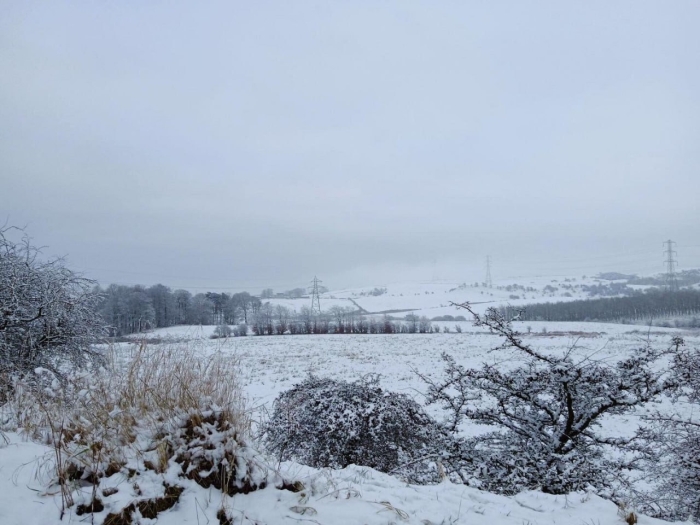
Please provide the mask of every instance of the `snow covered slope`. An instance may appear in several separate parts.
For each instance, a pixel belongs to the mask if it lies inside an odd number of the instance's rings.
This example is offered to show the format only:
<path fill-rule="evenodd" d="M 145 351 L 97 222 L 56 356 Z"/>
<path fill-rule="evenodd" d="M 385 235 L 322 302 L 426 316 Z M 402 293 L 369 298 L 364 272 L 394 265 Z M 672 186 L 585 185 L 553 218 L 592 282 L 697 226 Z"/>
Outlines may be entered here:
<path fill-rule="evenodd" d="M 624 286 L 626 282 L 611 281 L 590 276 L 553 278 L 545 276 L 502 279 L 493 282 L 493 286 L 489 287 L 477 282 L 472 283 L 444 281 L 401 282 L 330 291 L 321 295 L 322 310 L 327 310 L 335 306 L 358 308 L 373 314 L 391 314 L 397 316 L 402 316 L 409 312 L 431 318 L 438 316 L 464 314 L 450 303 L 470 302 L 482 311 L 487 307 L 509 304 L 515 306 L 543 302 L 556 302 L 590 298 L 592 289 L 606 289 L 607 294 L 615 294 L 609 287 L 616 286 Z M 310 306 L 310 297 L 295 299 L 269 299 L 270 304 L 284 306 L 298 311 L 304 306 Z"/>

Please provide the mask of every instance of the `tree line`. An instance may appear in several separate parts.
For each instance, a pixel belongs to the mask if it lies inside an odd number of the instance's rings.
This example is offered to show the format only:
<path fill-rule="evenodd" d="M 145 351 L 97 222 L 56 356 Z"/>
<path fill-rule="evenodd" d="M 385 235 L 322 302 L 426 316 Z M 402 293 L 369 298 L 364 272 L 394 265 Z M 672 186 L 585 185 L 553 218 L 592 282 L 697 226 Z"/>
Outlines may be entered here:
<path fill-rule="evenodd" d="M 243 292 L 232 294 L 212 292 L 193 294 L 186 290 L 180 289 L 172 291 L 169 287 L 159 284 L 148 287 L 139 285 L 131 286 L 113 284 L 104 289 L 96 287 L 95 292 L 100 299 L 97 308 L 97 312 L 109 327 L 111 336 L 121 336 L 149 329 L 189 324 L 198 324 L 211 325 L 247 323 L 258 311 L 262 305 L 261 300 L 247 292 Z"/>
<path fill-rule="evenodd" d="M 604 298 L 552 303 L 539 303 L 516 307 L 506 306 L 501 307 L 501 312 L 508 317 L 512 317 L 516 312 L 522 310 L 519 315 L 519 319 L 525 321 L 598 321 L 602 322 L 641 321 L 661 317 L 690 316 L 700 314 L 700 291 L 692 290 L 684 290 L 673 292 L 666 292 L 655 290 L 651 290 L 647 292 L 632 296 Z"/>
<path fill-rule="evenodd" d="M 319 313 L 306 306 L 302 307 L 299 312 L 280 305 L 274 306 L 269 303 L 264 303 L 251 318 L 250 330 L 255 335 L 340 334 L 383 334 L 406 333 L 430 333 L 439 331 L 439 327 L 434 325 L 426 316 L 418 316 L 414 314 L 407 314 L 403 320 L 396 320 L 386 315 L 382 317 L 366 316 L 356 309 L 348 307 L 333 306 L 328 311 Z M 228 333 L 224 327 L 217 327 L 216 336 L 236 335 L 241 336 L 247 334 L 248 326 L 240 326 Z M 461 331 L 460 327 L 456 324 L 456 330 Z"/>
<path fill-rule="evenodd" d="M 182 289 L 172 290 L 161 283 L 148 287 L 139 285 L 131 286 L 113 284 L 104 289 L 97 287 L 93 290 L 95 297 L 99 298 L 96 309 L 99 316 L 108 327 L 110 337 L 117 337 L 152 329 L 181 325 L 216 325 L 214 336 L 223 337 L 244 335 L 323 334 L 431 333 L 438 330 L 427 317 L 410 314 L 399 320 L 386 316 L 380 318 L 364 315 L 356 308 L 334 306 L 323 312 L 319 313 L 306 306 L 297 311 L 281 305 L 273 305 L 245 292 L 232 294 L 211 292 L 194 294 Z M 462 331 L 458 324 L 454 330 Z"/>

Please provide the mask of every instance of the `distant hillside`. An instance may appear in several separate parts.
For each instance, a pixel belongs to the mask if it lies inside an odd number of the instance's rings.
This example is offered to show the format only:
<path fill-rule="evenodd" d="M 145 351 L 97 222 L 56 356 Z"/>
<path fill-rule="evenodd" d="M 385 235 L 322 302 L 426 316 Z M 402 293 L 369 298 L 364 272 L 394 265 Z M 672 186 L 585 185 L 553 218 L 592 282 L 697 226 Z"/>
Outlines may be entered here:
<path fill-rule="evenodd" d="M 321 307 L 323 311 L 338 307 L 355 309 L 367 315 L 395 315 L 401 318 L 408 313 L 432 319 L 462 314 L 452 303 L 470 302 L 480 312 L 488 307 L 507 304 L 517 308 L 541 304 L 578 303 L 605 298 L 616 298 L 644 296 L 648 291 L 663 289 L 666 283 L 663 275 L 653 276 L 639 276 L 626 272 L 603 272 L 595 275 L 573 277 L 553 276 L 524 276 L 494 280 L 493 287 L 477 281 L 456 282 L 452 281 L 438 281 L 374 283 L 370 286 L 345 289 L 337 289 L 321 294 Z M 298 311 L 310 305 L 310 297 L 285 298 L 274 296 L 266 300 L 274 306 L 281 306 Z M 698 289 L 700 281 L 700 270 L 687 270 L 678 274 L 679 285 L 684 288 L 692 286 Z M 624 317 L 616 312 L 605 314 L 596 309 L 594 318 L 587 309 L 585 314 L 575 316 L 576 321 L 588 318 L 615 320 Z M 648 314 L 646 308 L 642 313 L 632 314 L 646 319 Z M 547 317 L 538 310 L 540 318 Z"/>
<path fill-rule="evenodd" d="M 617 272 L 606 272 L 598 274 L 597 278 L 605 280 L 630 280 L 638 278 L 633 274 L 625 274 Z"/>

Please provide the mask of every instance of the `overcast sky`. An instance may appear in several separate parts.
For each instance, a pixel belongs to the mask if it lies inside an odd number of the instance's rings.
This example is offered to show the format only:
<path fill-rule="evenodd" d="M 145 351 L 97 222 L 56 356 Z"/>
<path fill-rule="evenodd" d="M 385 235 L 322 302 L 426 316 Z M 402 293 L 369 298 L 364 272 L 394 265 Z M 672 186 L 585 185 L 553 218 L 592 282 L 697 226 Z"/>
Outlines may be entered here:
<path fill-rule="evenodd" d="M 172 2 L 144 1 L 19 1 L 0 4 L 0 218 L 24 227 L 49 254 L 66 254 L 70 265 L 103 282 L 163 284 L 195 290 L 303 286 L 316 274 L 332 288 L 413 279 L 483 280 L 486 254 L 493 256 L 493 277 L 540 274 L 577 275 L 596 270 L 662 272 L 662 240 L 677 240 L 680 269 L 700 266 L 700 1 L 509 2 L 387 1 Z"/>

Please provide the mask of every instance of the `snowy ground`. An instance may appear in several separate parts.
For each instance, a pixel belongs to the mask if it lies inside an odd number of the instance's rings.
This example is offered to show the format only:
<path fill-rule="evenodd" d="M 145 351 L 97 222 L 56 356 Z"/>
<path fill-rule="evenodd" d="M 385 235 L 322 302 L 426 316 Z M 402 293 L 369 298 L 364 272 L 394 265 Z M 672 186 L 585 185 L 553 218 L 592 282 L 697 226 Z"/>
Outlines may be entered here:
<path fill-rule="evenodd" d="M 224 497 L 217 490 L 206 490 L 193 483 L 188 483 L 178 506 L 159 515 L 158 524 L 195 523 L 217 523 L 216 512 L 223 504 L 241 523 L 276 524 L 280 523 L 365 524 L 413 523 L 418 524 L 465 524 L 489 522 L 493 525 L 513 525 L 555 523 L 590 525 L 623 523 L 616 506 L 593 495 L 578 493 L 565 497 L 529 492 L 513 497 L 498 496 L 446 482 L 437 486 L 409 486 L 387 475 L 363 467 L 350 467 L 340 471 L 316 470 L 292 463 L 283 465 L 281 470 L 291 478 L 303 480 L 306 488 L 302 495 L 270 488 L 247 495 Z M 388 390 L 407 393 L 422 403 L 424 387 L 414 370 L 438 376 L 441 369 L 440 354 L 447 351 L 461 364 L 474 367 L 485 361 L 503 360 L 505 356 L 488 350 L 500 342 L 497 337 L 463 323 L 464 333 L 368 335 L 318 335 L 245 337 L 214 340 L 208 339 L 215 327 L 207 326 L 170 328 L 149 333 L 149 337 L 188 341 L 203 353 L 222 352 L 239 361 L 243 386 L 256 418 L 263 417 L 277 395 L 301 380 L 310 372 L 321 376 L 352 380 L 371 373 L 381 375 L 381 386 Z M 0 448 L 0 525 L 59 523 L 60 498 L 55 491 L 46 491 L 51 456 L 46 446 L 25 441 L 15 434 L 8 434 L 10 443 Z M 524 332 L 531 326 L 532 333 L 524 335 L 526 342 L 554 353 L 576 345 L 580 353 L 611 362 L 649 341 L 656 346 L 667 346 L 673 333 L 681 333 L 691 346 L 700 346 L 700 335 L 673 329 L 654 329 L 650 332 L 631 326 L 597 323 L 527 323 L 516 327 Z M 635 428 L 639 421 L 639 414 L 607 422 L 606 431 L 625 433 Z M 123 358 L 127 359 L 134 344 L 122 343 L 117 346 Z M 72 516 L 63 520 L 91 522 L 89 518 Z M 438 407 L 430 407 L 430 412 L 438 418 L 443 417 Z M 640 516 L 641 525 L 659 522 Z M 480 429 L 463 427 L 464 434 L 476 433 Z M 117 477 L 114 482 L 118 487 L 127 481 Z M 101 523 L 99 514 L 94 523 Z"/>
<path fill-rule="evenodd" d="M 616 505 L 591 494 L 576 493 L 565 496 L 555 496 L 534 492 L 525 492 L 513 497 L 499 496 L 447 482 L 432 486 L 411 486 L 371 469 L 353 466 L 338 471 L 316 470 L 294 464 L 283 464 L 281 470 L 287 475 L 303 482 L 305 486 L 304 492 L 295 493 L 270 487 L 247 495 L 223 496 L 217 490 L 206 490 L 190 481 L 177 506 L 158 515 L 157 521 L 144 519 L 140 522 L 165 525 L 218 523 L 216 513 L 224 505 L 237 524 L 266 525 L 307 523 L 343 525 L 384 525 L 401 523 L 418 525 L 443 524 L 537 525 L 544 524 L 600 525 L 618 525 L 624 522 Z M 49 473 L 41 472 L 47 461 L 48 448 L 24 440 L 15 434 L 8 434 L 10 443 L 0 448 L 0 522 L 4 525 L 44 525 L 66 523 L 91 523 L 91 515 L 64 517 L 63 522 L 59 519 L 60 499 L 43 488 Z M 662 524 L 660 520 L 640 516 L 639 525 Z M 113 480 L 115 487 L 124 489 L 128 484 L 116 474 Z M 95 523 L 102 523 L 104 512 L 95 515 Z"/>

